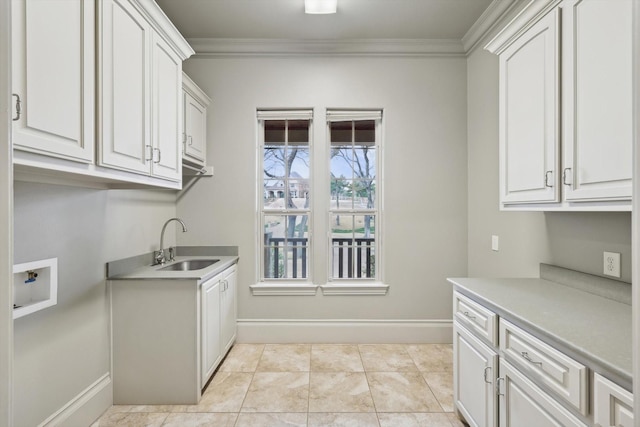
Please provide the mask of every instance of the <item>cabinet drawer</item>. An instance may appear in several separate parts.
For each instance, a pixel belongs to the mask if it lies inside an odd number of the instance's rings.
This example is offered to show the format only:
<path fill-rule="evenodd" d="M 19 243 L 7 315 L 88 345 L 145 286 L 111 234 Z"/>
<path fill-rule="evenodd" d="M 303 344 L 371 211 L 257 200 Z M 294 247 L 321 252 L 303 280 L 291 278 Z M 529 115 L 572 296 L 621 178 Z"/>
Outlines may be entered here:
<path fill-rule="evenodd" d="M 583 414 L 588 415 L 587 396 L 588 392 L 587 381 L 587 368 L 583 365 L 566 355 L 505 320 L 500 319 L 500 348 L 503 354 L 511 361 L 517 365 L 533 380 L 546 386 L 564 400 Z"/>
<path fill-rule="evenodd" d="M 596 426 L 601 427 L 633 427 L 633 394 L 607 379 L 597 374 L 594 374 L 594 421 Z"/>
<path fill-rule="evenodd" d="M 496 331 L 497 327 L 497 315 L 486 308 L 458 292 L 454 292 L 454 313 L 455 319 L 459 321 L 480 336 L 484 338 L 495 346 L 497 345 L 497 335 Z"/>

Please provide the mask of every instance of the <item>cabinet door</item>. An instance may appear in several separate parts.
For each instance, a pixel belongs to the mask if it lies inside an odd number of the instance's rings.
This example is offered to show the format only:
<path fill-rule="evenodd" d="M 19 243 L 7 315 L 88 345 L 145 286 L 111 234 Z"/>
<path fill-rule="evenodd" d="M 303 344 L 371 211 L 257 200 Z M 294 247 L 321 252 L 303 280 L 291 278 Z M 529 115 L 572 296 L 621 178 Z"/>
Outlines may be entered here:
<path fill-rule="evenodd" d="M 563 5 L 563 115 L 564 125 L 563 166 L 565 199 L 570 201 L 625 199 L 631 199 L 633 122 L 632 109 L 632 0 L 568 0 Z"/>
<path fill-rule="evenodd" d="M 221 333 L 222 345 L 223 351 L 226 351 L 234 341 L 236 334 L 236 321 L 237 317 L 236 300 L 237 270 L 236 266 L 232 266 L 224 273 L 223 286 L 221 289 L 221 314 L 222 318 Z"/>
<path fill-rule="evenodd" d="M 497 427 L 497 411 L 494 387 L 495 379 L 497 375 L 497 353 L 491 349 L 469 333 L 466 329 L 455 321 L 454 326 L 454 401 L 457 408 L 471 427 Z"/>
<path fill-rule="evenodd" d="M 503 359 L 500 359 L 500 372 L 501 378 L 497 379 L 499 383 L 500 409 L 500 427 L 587 427 L 581 421 L 562 406 L 553 398 L 538 387 L 515 368 Z"/>
<path fill-rule="evenodd" d="M 152 151 L 150 135 L 150 46 L 151 28 L 138 11 L 126 0 L 102 0 L 101 4 L 101 24 L 99 52 L 101 74 L 99 83 L 100 135 L 99 163 L 105 166 L 145 174 L 149 174 Z"/>
<path fill-rule="evenodd" d="M 558 183 L 559 137 L 559 58 L 559 13 L 555 9 L 543 18 L 522 35 L 499 56 L 500 77 L 499 135 L 500 143 L 500 176 L 501 200 L 502 204 L 552 202 L 559 201 Z"/>
<path fill-rule="evenodd" d="M 181 164 L 182 104 L 182 89 L 181 85 L 182 67 L 181 61 L 168 44 L 158 35 L 154 34 L 153 38 L 152 61 L 152 125 L 152 142 L 153 149 L 152 174 L 159 177 L 179 181 L 181 177 Z"/>
<path fill-rule="evenodd" d="M 204 165 L 206 158 L 206 116 L 207 108 L 200 103 L 192 96 L 185 91 L 185 155 L 198 161 Z"/>
<path fill-rule="evenodd" d="M 12 90 L 20 99 L 19 119 L 13 122 L 13 142 L 15 148 L 86 163 L 93 163 L 95 140 L 94 118 L 95 66 L 95 9 L 93 0 L 13 0 L 12 5 Z M 17 98 L 13 97 L 14 109 Z M 15 118 L 19 112 L 14 111 Z"/>
<path fill-rule="evenodd" d="M 633 395 L 629 392 L 616 384 L 598 374 L 594 374 L 594 421 L 597 427 L 633 427 L 634 414 L 633 413 Z"/>
<path fill-rule="evenodd" d="M 201 295 L 201 389 L 206 383 L 215 369 L 218 360 L 221 356 L 220 323 L 220 309 L 221 285 L 220 276 L 217 276 L 202 284 Z"/>

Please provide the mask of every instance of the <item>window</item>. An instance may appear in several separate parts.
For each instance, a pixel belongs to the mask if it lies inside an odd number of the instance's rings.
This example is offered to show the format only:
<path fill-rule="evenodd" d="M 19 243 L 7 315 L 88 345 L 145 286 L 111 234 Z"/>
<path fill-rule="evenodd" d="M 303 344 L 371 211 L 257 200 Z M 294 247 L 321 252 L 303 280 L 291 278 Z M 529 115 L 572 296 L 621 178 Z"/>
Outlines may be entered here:
<path fill-rule="evenodd" d="M 376 193 L 379 174 L 378 160 L 381 111 L 327 111 L 330 151 L 330 202 L 329 206 L 330 228 L 330 270 L 329 279 L 364 279 L 370 281 L 378 277 L 376 270 L 376 258 L 379 253 L 379 244 L 376 231 L 379 215 L 378 200 Z"/>
<path fill-rule="evenodd" d="M 327 122 L 314 130 L 319 134 L 326 129 L 326 137 L 314 145 L 312 141 L 313 129 L 313 110 L 294 110 L 284 111 L 258 110 L 259 190 L 258 214 L 259 218 L 259 288 L 251 288 L 263 294 L 312 294 L 310 290 L 313 286 L 321 286 L 325 295 L 331 292 L 378 293 L 386 292 L 387 285 L 381 285 L 380 262 L 381 186 L 380 163 L 382 111 L 327 110 Z M 312 243 L 313 232 L 323 238 Z M 316 272 L 316 277 L 311 277 L 311 271 Z M 312 186 L 311 176 L 316 179 Z"/>
<path fill-rule="evenodd" d="M 263 196 L 260 211 L 262 256 L 261 269 L 261 279 L 265 281 L 276 279 L 306 279 L 309 271 L 311 209 L 310 205 L 311 195 L 310 182 L 311 162 L 310 141 L 311 111 L 291 111 L 287 112 L 267 111 L 259 111 L 261 162 Z"/>

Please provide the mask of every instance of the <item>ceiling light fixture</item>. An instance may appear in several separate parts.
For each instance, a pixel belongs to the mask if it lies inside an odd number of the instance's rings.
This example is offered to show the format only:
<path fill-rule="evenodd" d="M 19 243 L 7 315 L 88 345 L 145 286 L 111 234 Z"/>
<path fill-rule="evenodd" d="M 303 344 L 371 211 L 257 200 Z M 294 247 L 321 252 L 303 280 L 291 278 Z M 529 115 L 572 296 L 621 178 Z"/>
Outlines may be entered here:
<path fill-rule="evenodd" d="M 337 9 L 337 0 L 305 0 L 305 14 L 331 14 L 336 13 Z"/>

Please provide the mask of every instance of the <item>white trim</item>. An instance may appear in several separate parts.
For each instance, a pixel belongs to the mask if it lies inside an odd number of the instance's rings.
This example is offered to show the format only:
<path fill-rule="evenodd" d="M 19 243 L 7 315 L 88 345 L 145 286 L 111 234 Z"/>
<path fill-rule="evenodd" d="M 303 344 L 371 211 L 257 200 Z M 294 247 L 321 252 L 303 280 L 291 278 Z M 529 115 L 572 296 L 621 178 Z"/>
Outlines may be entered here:
<path fill-rule="evenodd" d="M 12 1 L 0 1 L 0 301 L 4 302 L 0 306 L 0 425 L 9 427 L 13 426 L 13 310 L 12 305 L 6 302 L 13 301 L 13 190 L 13 180 L 11 126 L 12 103 L 14 99 L 11 95 L 11 14 Z"/>
<path fill-rule="evenodd" d="M 191 38 L 187 40 L 196 52 L 196 56 L 225 56 L 318 55 L 340 56 L 344 55 L 355 56 L 456 56 L 464 56 L 465 52 L 461 41 L 454 39 L 378 39 L 320 40 L 266 39 L 234 39 L 212 38 Z"/>
<path fill-rule="evenodd" d="M 111 378 L 109 373 L 106 373 L 71 400 L 48 418 L 38 425 L 41 427 L 51 427 L 61 425 L 67 421 L 77 413 L 93 399 L 101 393 L 110 391 Z M 84 414 L 90 418 L 90 422 L 94 421 L 107 408 L 101 407 L 97 407 L 94 414 Z M 107 392 L 108 396 L 101 397 L 109 397 L 112 403 L 112 394 Z M 74 423 L 67 423 L 70 425 Z"/>
<path fill-rule="evenodd" d="M 371 282 L 359 283 L 356 281 L 353 282 L 345 283 L 338 283 L 332 282 L 332 283 L 318 286 L 322 289 L 322 294 L 326 296 L 343 295 L 386 295 L 389 289 L 389 285 L 377 282 Z"/>
<path fill-rule="evenodd" d="M 633 96 L 633 115 L 634 121 L 633 142 L 633 169 L 634 173 L 633 180 L 632 240 L 632 317 L 633 321 L 632 330 L 633 373 L 634 413 L 638 416 L 635 420 L 635 426 L 640 425 L 640 376 L 640 275 L 640 184 L 640 136 L 640 41 L 640 0 L 635 0 L 633 4 L 633 82 L 632 86 Z"/>
<path fill-rule="evenodd" d="M 249 286 L 253 296 L 315 296 L 317 292 L 318 286 L 313 284 L 281 283 L 276 283 L 263 282 L 255 284 Z"/>
<path fill-rule="evenodd" d="M 257 109 L 257 116 L 258 120 L 313 120 L 313 109 Z"/>
<path fill-rule="evenodd" d="M 329 122 L 353 121 L 366 120 L 382 120 L 383 110 L 381 109 L 327 109 L 326 114 L 326 121 Z"/>
<path fill-rule="evenodd" d="M 478 46 L 480 42 L 498 23 L 505 13 L 509 10 L 516 4 L 516 0 L 493 0 L 492 2 L 461 39 L 466 54 L 469 55 Z"/>
<path fill-rule="evenodd" d="M 388 320 L 365 319 L 361 320 L 341 319 L 332 320 L 318 319 L 238 319 L 238 326 L 237 343 L 392 343 L 451 343 L 453 336 L 453 323 L 451 319 Z"/>

